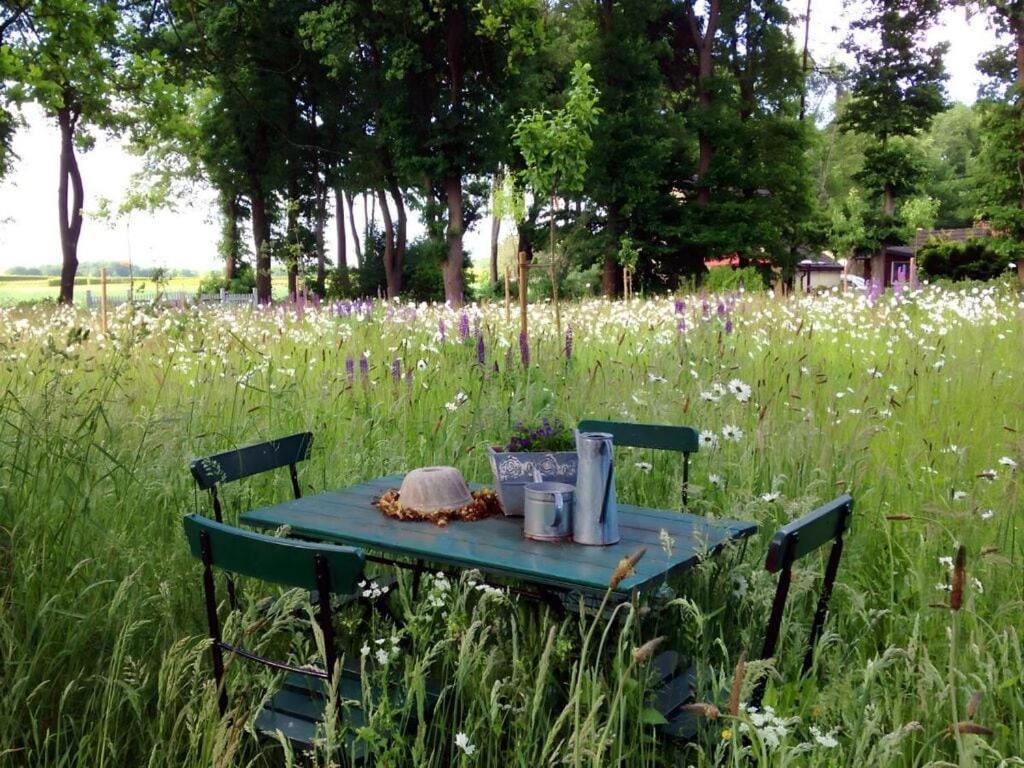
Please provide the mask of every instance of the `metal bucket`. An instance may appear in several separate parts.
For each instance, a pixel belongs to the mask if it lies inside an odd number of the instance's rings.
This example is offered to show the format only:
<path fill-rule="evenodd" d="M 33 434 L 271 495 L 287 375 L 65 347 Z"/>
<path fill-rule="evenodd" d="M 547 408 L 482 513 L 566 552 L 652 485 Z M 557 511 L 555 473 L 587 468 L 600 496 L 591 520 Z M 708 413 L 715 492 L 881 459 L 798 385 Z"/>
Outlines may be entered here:
<path fill-rule="evenodd" d="M 571 526 L 574 498 L 574 487 L 565 483 L 549 482 L 539 482 L 526 485 L 524 497 L 524 533 L 527 538 L 544 541 L 566 540 L 571 534 Z"/>
<path fill-rule="evenodd" d="M 603 546 L 617 543 L 620 539 L 615 491 L 613 459 L 612 454 L 613 447 L 611 434 L 594 432 L 582 433 L 577 432 L 576 436 L 579 458 L 572 526 L 573 539 L 576 543 Z"/>

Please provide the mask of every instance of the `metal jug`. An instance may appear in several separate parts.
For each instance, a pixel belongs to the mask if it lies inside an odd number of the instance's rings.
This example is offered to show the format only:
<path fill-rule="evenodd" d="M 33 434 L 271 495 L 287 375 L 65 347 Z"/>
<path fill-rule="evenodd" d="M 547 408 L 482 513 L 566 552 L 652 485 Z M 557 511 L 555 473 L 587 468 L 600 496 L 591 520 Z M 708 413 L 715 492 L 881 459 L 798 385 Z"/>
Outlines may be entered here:
<path fill-rule="evenodd" d="M 562 540 L 570 537 L 574 492 L 574 487 L 568 484 L 553 482 L 538 482 L 524 486 L 524 533 L 527 538 L 544 541 Z"/>
<path fill-rule="evenodd" d="M 576 431 L 576 438 L 578 457 L 578 469 L 573 510 L 572 529 L 573 539 L 576 543 L 591 545 L 608 545 L 617 543 L 620 539 L 614 481 L 613 449 L 612 434 L 593 432 L 581 433 Z"/>

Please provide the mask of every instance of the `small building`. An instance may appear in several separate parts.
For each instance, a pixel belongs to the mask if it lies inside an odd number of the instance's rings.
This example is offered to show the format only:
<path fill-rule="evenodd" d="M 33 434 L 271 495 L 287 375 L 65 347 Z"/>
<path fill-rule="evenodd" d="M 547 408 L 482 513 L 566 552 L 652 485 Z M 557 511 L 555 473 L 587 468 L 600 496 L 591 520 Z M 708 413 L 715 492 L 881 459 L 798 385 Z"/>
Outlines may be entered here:
<path fill-rule="evenodd" d="M 950 241 L 962 241 L 989 236 L 993 233 L 986 224 L 980 224 L 976 227 L 947 229 L 918 229 L 910 245 L 884 245 L 879 252 L 859 255 L 852 260 L 850 272 L 878 285 L 886 287 L 912 279 L 918 250 L 930 240 L 935 239 Z"/>
<path fill-rule="evenodd" d="M 826 254 L 816 254 L 798 262 L 796 266 L 797 289 L 804 292 L 841 286 L 844 270 L 844 266 Z"/>

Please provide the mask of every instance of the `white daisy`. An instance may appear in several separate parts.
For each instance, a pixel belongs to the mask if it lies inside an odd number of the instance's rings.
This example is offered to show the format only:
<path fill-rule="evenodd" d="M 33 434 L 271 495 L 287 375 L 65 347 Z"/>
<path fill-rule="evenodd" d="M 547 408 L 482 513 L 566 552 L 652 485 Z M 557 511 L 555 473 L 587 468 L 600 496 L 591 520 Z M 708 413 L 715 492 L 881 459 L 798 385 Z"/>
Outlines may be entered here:
<path fill-rule="evenodd" d="M 699 443 L 702 448 L 714 448 L 718 445 L 719 439 L 716 433 L 709 430 L 702 430 L 699 436 Z"/>
<path fill-rule="evenodd" d="M 467 756 L 472 757 L 476 751 L 476 746 L 471 743 L 466 733 L 462 732 L 458 732 L 455 738 L 455 743 L 456 747 L 463 751 Z"/>
<path fill-rule="evenodd" d="M 732 425 L 725 425 L 722 429 L 722 436 L 726 441 L 739 442 L 741 441 L 744 435 L 743 431 L 738 426 Z"/>

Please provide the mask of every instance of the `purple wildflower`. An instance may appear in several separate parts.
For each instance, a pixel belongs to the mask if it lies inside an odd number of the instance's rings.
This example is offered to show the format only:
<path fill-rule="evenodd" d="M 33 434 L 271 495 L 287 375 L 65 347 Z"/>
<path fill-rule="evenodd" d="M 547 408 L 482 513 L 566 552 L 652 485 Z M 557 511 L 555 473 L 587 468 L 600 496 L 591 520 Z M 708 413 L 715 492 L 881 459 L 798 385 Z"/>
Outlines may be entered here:
<path fill-rule="evenodd" d="M 482 333 L 478 328 L 476 335 L 476 352 L 478 364 L 482 366 L 485 364 L 485 347 L 484 338 Z"/>
<path fill-rule="evenodd" d="M 458 332 L 459 341 L 464 342 L 467 338 L 469 334 L 469 320 L 468 315 L 464 312 L 460 312 Z"/>
<path fill-rule="evenodd" d="M 573 346 L 573 333 L 572 326 L 568 325 L 566 330 L 565 337 L 565 356 L 567 360 L 572 358 Z"/>
<path fill-rule="evenodd" d="M 368 359 L 364 353 L 360 358 L 359 365 L 360 373 L 363 379 L 366 380 L 368 379 L 369 368 Z"/>
<path fill-rule="evenodd" d="M 731 334 L 733 330 L 733 324 L 731 318 L 728 318 L 725 325 L 725 331 L 727 334 Z"/>
<path fill-rule="evenodd" d="M 726 315 L 726 308 L 725 304 L 721 301 L 719 301 L 717 307 L 717 313 L 720 317 Z"/>
<path fill-rule="evenodd" d="M 519 336 L 519 341 L 521 360 L 523 366 L 528 368 L 530 361 L 530 352 L 528 336 L 525 332 L 521 332 Z"/>
<path fill-rule="evenodd" d="M 391 370 L 392 378 L 395 383 L 399 382 L 401 378 L 401 360 L 397 358 L 393 360 L 391 366 Z"/>
<path fill-rule="evenodd" d="M 345 368 L 348 381 L 352 382 L 354 378 L 354 361 L 350 354 L 346 359 L 345 364 Z"/>
<path fill-rule="evenodd" d="M 439 337 L 442 342 L 446 340 L 446 325 L 443 318 L 439 318 L 438 323 L 438 331 Z"/>
<path fill-rule="evenodd" d="M 686 302 L 680 299 L 676 299 L 674 305 L 676 314 L 683 314 L 686 309 Z"/>
<path fill-rule="evenodd" d="M 411 368 L 406 371 L 405 375 L 405 379 L 409 393 L 411 394 L 413 387 L 413 371 Z"/>
<path fill-rule="evenodd" d="M 687 328 L 685 319 L 681 318 L 677 324 L 677 331 L 682 334 L 685 334 Z"/>

